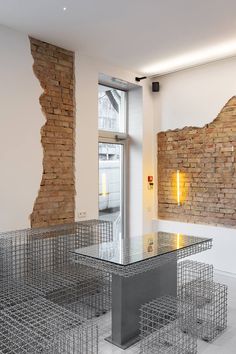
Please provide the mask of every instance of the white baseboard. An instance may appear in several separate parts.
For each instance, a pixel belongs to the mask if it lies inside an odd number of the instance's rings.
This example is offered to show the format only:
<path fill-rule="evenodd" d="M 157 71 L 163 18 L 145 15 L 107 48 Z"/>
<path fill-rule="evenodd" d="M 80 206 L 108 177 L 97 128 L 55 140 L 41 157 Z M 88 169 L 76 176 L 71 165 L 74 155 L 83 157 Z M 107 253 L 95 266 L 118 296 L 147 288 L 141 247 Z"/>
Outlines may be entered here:
<path fill-rule="evenodd" d="M 230 277 L 236 278 L 236 274 L 234 273 L 223 271 L 218 269 L 214 269 L 214 272 L 217 274 Z"/>

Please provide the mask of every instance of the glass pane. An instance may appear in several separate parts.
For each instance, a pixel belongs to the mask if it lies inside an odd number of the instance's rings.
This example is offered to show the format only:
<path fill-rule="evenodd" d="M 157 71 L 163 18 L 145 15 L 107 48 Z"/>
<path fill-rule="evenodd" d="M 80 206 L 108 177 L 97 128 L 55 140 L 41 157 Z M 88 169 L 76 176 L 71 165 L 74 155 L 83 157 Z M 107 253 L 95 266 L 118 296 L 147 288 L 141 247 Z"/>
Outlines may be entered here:
<path fill-rule="evenodd" d="M 126 98 L 125 92 L 120 90 L 111 88 L 103 85 L 99 85 L 98 100 L 98 119 L 99 117 L 98 125 L 98 129 L 101 130 L 117 132 L 125 132 L 125 96 Z"/>
<path fill-rule="evenodd" d="M 118 238 L 121 234 L 123 222 L 122 217 L 122 190 L 123 188 L 122 183 L 123 155 L 123 146 L 119 144 L 99 143 L 99 218 L 105 220 L 114 222 L 114 229 Z"/>

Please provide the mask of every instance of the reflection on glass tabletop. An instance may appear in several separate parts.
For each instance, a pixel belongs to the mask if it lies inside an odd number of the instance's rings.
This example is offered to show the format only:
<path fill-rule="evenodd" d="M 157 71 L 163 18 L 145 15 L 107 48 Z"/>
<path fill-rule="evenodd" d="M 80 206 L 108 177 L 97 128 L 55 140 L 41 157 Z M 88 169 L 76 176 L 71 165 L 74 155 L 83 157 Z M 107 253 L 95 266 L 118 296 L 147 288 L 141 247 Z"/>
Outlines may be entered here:
<path fill-rule="evenodd" d="M 127 239 L 121 239 L 110 242 L 106 242 L 85 247 L 77 249 L 72 252 L 78 255 L 101 260 L 125 266 L 151 258 L 159 256 L 202 243 L 211 241 L 212 239 L 193 236 L 189 236 L 178 233 L 173 233 L 157 232 L 155 233 L 146 234 L 141 237 L 134 237 Z"/>

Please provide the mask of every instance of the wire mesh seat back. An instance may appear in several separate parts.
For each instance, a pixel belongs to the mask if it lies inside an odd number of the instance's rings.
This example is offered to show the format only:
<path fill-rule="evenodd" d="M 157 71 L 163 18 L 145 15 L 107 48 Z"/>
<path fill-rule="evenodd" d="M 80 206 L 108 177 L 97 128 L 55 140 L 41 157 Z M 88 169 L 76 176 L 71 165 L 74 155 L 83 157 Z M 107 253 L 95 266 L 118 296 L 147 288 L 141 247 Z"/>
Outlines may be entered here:
<path fill-rule="evenodd" d="M 28 229 L 10 232 L 0 233 L 0 280 L 7 277 L 24 278 L 29 276 L 33 277 L 37 273 L 44 271 L 52 271 L 61 267 L 63 268 L 65 264 L 71 263 L 70 251 L 75 249 L 102 242 L 108 242 L 112 240 L 113 236 L 113 232 L 112 223 L 106 221 L 94 220 L 77 222 L 70 224 L 54 226 L 46 228 Z"/>
<path fill-rule="evenodd" d="M 91 244 L 103 242 L 111 242 L 113 235 L 112 223 L 104 221 L 94 220 L 46 228 L 21 230 L 13 232 L 0 234 L 0 284 L 12 283 L 17 284 L 24 283 L 25 289 L 30 288 L 34 291 L 39 292 L 47 299 L 66 308 L 70 308 L 73 312 L 81 314 L 87 318 L 92 318 L 108 311 L 111 307 L 111 279 L 110 275 L 95 269 L 74 262 L 73 258 L 70 251 L 80 247 L 84 247 Z M 17 287 L 16 285 L 15 289 L 18 294 L 23 293 Z M 18 300 L 15 298 L 14 303 Z"/>

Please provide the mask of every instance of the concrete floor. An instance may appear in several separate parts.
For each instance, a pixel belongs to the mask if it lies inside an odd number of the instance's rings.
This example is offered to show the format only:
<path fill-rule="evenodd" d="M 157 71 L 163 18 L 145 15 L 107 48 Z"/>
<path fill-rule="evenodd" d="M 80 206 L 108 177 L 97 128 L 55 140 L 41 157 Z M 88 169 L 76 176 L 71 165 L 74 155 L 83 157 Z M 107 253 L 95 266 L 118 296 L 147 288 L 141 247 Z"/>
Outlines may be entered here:
<path fill-rule="evenodd" d="M 228 285 L 229 290 L 228 293 L 228 327 L 226 331 L 221 335 L 212 343 L 208 343 L 198 340 L 198 354 L 236 354 L 236 278 L 226 275 L 216 273 L 215 277 L 215 281 Z M 100 328 L 99 353 L 104 354 L 137 354 L 139 351 L 139 346 L 137 345 L 128 349 L 124 351 L 110 344 L 103 339 L 106 335 L 107 337 L 110 333 L 110 319 L 108 313 L 105 318 L 100 319 L 101 322 L 99 326 Z"/>

